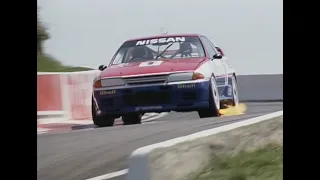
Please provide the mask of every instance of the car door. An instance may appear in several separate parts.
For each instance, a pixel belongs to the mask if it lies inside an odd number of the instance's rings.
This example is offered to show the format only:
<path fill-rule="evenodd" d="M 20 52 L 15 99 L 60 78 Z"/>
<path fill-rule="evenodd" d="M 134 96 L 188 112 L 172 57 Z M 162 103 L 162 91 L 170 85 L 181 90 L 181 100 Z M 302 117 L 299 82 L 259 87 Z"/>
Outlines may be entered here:
<path fill-rule="evenodd" d="M 205 45 L 205 47 L 211 60 L 211 66 L 212 70 L 217 78 L 225 78 L 226 76 L 226 70 L 222 60 L 220 59 L 213 59 L 213 56 L 218 53 L 217 51 L 212 44 L 209 39 L 204 36 L 201 36 L 201 39 Z"/>

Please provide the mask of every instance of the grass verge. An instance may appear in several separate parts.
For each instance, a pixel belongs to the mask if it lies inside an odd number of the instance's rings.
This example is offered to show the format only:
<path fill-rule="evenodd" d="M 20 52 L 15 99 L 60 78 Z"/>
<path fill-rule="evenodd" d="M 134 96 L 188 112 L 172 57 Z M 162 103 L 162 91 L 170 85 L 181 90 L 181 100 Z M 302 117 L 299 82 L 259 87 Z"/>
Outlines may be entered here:
<path fill-rule="evenodd" d="M 237 154 L 233 156 L 221 155 L 217 156 L 213 156 L 210 163 L 205 170 L 200 173 L 196 175 L 195 180 L 283 180 L 283 146 L 276 144 L 270 144 L 264 147 L 250 152 L 248 151 L 242 151 Z"/>

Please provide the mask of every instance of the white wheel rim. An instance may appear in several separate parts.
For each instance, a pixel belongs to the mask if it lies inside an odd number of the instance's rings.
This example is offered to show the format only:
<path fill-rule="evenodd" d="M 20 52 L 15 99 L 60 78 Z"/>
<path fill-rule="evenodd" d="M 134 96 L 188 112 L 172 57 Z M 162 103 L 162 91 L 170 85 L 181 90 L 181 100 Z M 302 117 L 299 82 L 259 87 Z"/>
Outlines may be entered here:
<path fill-rule="evenodd" d="M 235 79 L 233 76 L 232 80 L 232 84 L 233 94 L 233 99 L 235 106 L 238 106 L 239 102 L 238 93 L 237 88 L 237 84 Z"/>
<path fill-rule="evenodd" d="M 215 79 L 212 77 L 211 80 L 211 88 L 214 101 L 215 105 L 217 109 L 220 109 L 220 103 L 218 91 Z"/>

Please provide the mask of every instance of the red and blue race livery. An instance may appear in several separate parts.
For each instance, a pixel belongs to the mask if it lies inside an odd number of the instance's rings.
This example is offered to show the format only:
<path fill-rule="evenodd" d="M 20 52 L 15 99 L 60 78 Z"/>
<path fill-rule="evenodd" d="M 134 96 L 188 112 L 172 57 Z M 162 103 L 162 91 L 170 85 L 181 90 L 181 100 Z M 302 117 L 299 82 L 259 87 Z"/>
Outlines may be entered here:
<path fill-rule="evenodd" d="M 230 64 L 220 48 L 216 47 L 206 36 L 195 34 L 182 34 L 178 35 L 165 35 L 141 38 L 129 40 L 123 43 L 117 51 L 108 66 L 102 65 L 98 68 L 102 71 L 99 76 L 94 79 L 93 85 L 92 108 L 92 115 L 94 124 L 101 127 L 106 126 L 113 126 L 115 118 L 121 117 L 125 124 L 136 124 L 141 123 L 141 118 L 144 113 L 153 112 L 165 112 L 176 111 L 180 112 L 197 111 L 201 118 L 208 117 L 219 116 L 219 109 L 223 108 L 222 102 L 228 102 L 236 106 L 239 102 L 237 87 L 236 74 L 234 69 Z"/>

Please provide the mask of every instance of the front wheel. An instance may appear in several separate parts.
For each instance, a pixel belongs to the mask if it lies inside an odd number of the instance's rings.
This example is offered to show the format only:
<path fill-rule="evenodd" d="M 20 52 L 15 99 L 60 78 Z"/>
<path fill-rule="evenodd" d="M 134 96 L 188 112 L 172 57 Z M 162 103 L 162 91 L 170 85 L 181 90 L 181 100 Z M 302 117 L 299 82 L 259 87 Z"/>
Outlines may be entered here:
<path fill-rule="evenodd" d="M 209 94 L 209 107 L 198 110 L 198 114 L 200 118 L 214 117 L 219 116 L 220 116 L 219 110 L 220 108 L 220 100 L 217 85 L 216 81 L 214 77 L 211 77 L 210 87 Z"/>
<path fill-rule="evenodd" d="M 105 115 L 98 115 L 95 107 L 93 97 L 92 99 L 91 109 L 92 111 L 92 117 L 94 125 L 95 125 L 99 127 L 106 127 L 113 126 L 115 121 L 115 118 L 111 116 Z"/>

